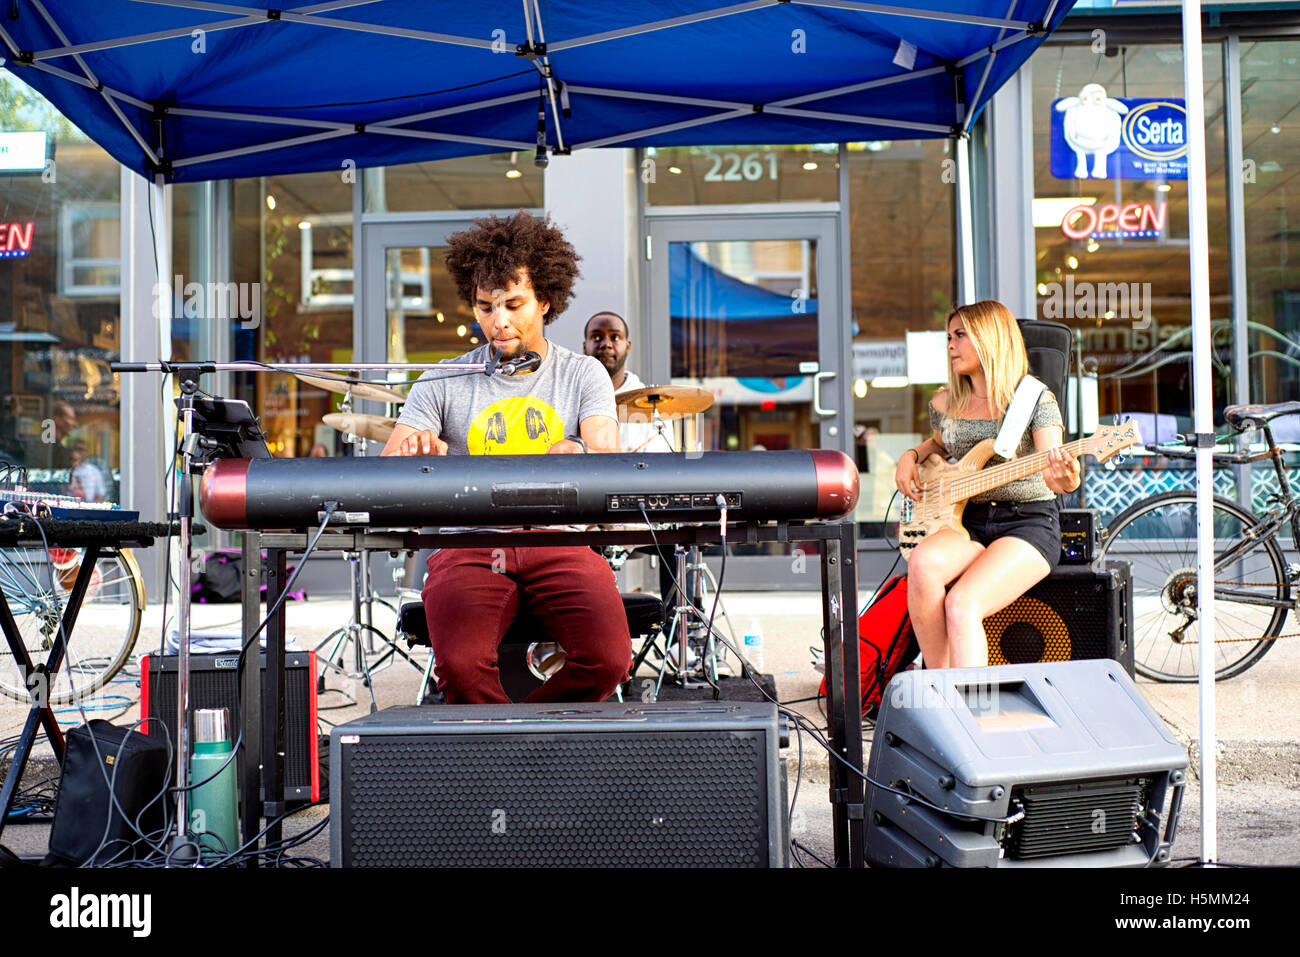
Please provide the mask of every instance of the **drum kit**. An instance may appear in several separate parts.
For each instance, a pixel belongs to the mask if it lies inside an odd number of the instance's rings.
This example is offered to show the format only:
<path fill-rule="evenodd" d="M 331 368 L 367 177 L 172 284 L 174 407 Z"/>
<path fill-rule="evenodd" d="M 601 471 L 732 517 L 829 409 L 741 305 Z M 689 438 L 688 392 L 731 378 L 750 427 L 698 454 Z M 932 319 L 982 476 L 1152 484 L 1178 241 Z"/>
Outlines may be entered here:
<path fill-rule="evenodd" d="M 661 661 L 655 693 L 668 672 L 683 686 L 700 686 L 711 683 L 726 672 L 726 651 L 704 614 L 709 588 L 717 586 L 697 547 L 676 547 L 672 579 L 679 586 L 666 631 L 650 635 L 634 659 L 633 674 L 652 651 Z M 371 674 L 399 655 L 420 670 L 424 669 L 373 624 L 373 603 L 383 601 L 374 596 L 367 552 L 344 553 L 351 566 L 352 620 L 326 638 L 317 650 L 322 665 L 321 684 L 326 670 L 370 684 Z M 714 396 L 709 391 L 691 386 L 661 385 L 626 392 L 616 395 L 619 423 L 649 424 L 655 431 L 632 451 L 638 451 L 659 437 L 667 448 L 677 450 L 668 425 L 682 419 L 682 451 L 698 449 L 698 415 L 713 406 Z M 302 382 L 343 396 L 339 412 L 325 415 L 322 422 L 344 435 L 344 442 L 355 446 L 355 455 L 365 455 L 370 441 L 385 443 L 395 430 L 397 417 L 353 412 L 353 399 L 371 400 L 399 407 L 408 397 L 390 386 L 322 373 L 294 373 Z M 564 653 L 551 643 L 541 643 L 527 655 L 530 666 L 541 680 L 559 668 Z M 632 556 L 661 555 L 657 550 L 608 547 L 603 554 L 615 572 Z M 347 644 L 353 647 L 352 669 L 345 665 Z M 372 663 L 368 657 L 379 652 L 376 639 L 387 647 Z M 667 639 L 663 650 L 657 644 L 660 637 Z"/>

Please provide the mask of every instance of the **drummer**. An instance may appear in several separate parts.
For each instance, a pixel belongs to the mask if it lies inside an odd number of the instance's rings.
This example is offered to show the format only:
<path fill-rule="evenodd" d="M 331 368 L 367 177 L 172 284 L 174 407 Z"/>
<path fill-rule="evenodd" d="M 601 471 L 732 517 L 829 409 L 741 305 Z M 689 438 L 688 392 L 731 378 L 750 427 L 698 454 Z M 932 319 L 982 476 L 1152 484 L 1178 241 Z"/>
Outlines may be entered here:
<path fill-rule="evenodd" d="M 627 323 L 620 315 L 611 311 L 603 311 L 595 314 L 587 322 L 584 333 L 583 351 L 586 355 L 594 357 L 604 365 L 610 376 L 616 395 L 645 388 L 645 384 L 632 371 L 625 369 L 631 346 Z M 668 435 L 653 426 L 645 413 L 637 411 L 631 414 L 635 420 L 619 423 L 620 447 L 626 451 L 675 452 Z"/>

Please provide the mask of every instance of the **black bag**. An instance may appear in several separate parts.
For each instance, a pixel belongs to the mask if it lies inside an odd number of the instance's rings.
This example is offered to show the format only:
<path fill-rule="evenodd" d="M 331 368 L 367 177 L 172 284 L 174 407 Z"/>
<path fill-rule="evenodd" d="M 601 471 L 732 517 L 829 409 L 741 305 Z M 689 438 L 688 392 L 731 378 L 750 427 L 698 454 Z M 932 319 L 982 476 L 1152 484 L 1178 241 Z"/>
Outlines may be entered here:
<path fill-rule="evenodd" d="M 242 552 L 234 549 L 219 549 L 205 556 L 202 570 L 198 575 L 192 587 L 192 601 L 200 603 L 232 603 L 241 601 L 243 569 Z M 300 588 L 288 594 L 287 600 L 304 600 L 307 596 L 305 590 Z M 266 593 L 266 569 L 263 565 L 261 580 L 261 593 Z M 290 563 L 286 570 L 291 576 L 296 566 Z"/>
<path fill-rule="evenodd" d="M 67 733 L 65 753 L 48 853 L 43 863 L 49 866 L 76 866 L 128 861 L 144 856 L 149 849 L 140 835 L 151 835 L 157 840 L 164 825 L 167 800 L 165 789 L 170 779 L 169 747 L 163 734 L 146 735 L 115 726 L 104 720 L 93 720 Z M 117 801 L 110 800 L 109 782 Z"/>
<path fill-rule="evenodd" d="M 237 602 L 241 598 L 242 553 L 232 551 L 216 551 L 205 556 L 202 570 L 198 575 L 192 591 L 192 600 L 201 603 L 214 603 Z"/>

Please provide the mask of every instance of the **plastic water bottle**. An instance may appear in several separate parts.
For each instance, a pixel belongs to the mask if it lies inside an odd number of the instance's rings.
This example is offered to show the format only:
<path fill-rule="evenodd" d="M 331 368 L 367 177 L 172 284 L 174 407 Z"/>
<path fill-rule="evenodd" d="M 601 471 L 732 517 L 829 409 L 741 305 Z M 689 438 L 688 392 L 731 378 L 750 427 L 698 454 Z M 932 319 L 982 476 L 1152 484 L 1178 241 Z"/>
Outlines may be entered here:
<path fill-rule="evenodd" d="M 761 672 L 764 666 L 763 636 L 759 620 L 755 617 L 750 619 L 746 626 L 743 639 L 745 656 L 755 669 Z"/>

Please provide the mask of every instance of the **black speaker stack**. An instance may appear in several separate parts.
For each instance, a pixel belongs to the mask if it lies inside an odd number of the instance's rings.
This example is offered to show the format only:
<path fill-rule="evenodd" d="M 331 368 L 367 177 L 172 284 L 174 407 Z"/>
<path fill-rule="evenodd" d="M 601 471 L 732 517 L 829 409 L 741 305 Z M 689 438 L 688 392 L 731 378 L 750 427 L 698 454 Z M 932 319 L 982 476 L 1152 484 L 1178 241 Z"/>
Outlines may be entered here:
<path fill-rule="evenodd" d="M 657 703 L 466 705 L 391 708 L 332 729 L 330 748 L 331 864 L 336 867 L 763 867 L 786 866 L 787 804 L 784 763 L 778 752 L 789 742 L 785 724 L 772 703 Z"/>

